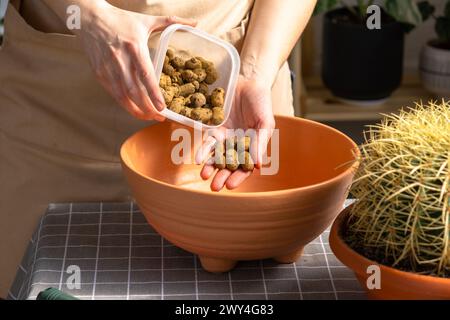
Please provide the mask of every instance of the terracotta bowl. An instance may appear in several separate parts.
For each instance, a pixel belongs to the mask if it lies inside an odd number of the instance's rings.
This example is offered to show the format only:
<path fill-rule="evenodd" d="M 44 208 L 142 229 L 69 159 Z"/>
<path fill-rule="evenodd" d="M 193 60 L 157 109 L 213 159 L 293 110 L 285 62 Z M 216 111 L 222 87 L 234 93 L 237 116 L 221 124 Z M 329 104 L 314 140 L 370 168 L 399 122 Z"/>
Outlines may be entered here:
<path fill-rule="evenodd" d="M 237 261 L 272 258 L 282 263 L 292 263 L 300 257 L 304 246 L 321 234 L 332 222 L 341 210 L 357 165 L 353 160 L 358 151 L 354 142 L 339 131 L 315 122 L 291 117 L 277 116 L 276 123 L 280 133 L 279 170 L 276 175 L 263 175 L 257 170 L 237 190 L 210 191 L 210 181 L 203 181 L 200 177 L 201 166 L 190 164 L 175 165 L 171 160 L 172 149 L 180 141 L 171 142 L 171 134 L 179 125 L 167 121 L 144 129 L 131 136 L 122 146 L 121 155 L 123 170 L 138 205 L 151 225 L 165 238 L 177 246 L 198 255 L 204 269 L 213 272 L 224 272 L 233 268 Z M 192 133 L 192 128 L 181 127 Z"/>
<path fill-rule="evenodd" d="M 405 300 L 430 299 L 434 300 L 441 299 L 450 299 L 450 279 L 422 275 L 406 272 L 382 265 L 366 258 L 355 251 L 345 243 L 341 236 L 344 231 L 346 220 L 351 209 L 351 205 L 343 211 L 334 222 L 330 234 L 330 246 L 337 258 L 354 271 L 362 287 L 366 289 L 367 294 L 370 299 L 391 300 Z M 368 266 L 377 265 L 380 269 L 380 289 L 368 289 L 367 282 L 373 273 L 368 271 Z"/>

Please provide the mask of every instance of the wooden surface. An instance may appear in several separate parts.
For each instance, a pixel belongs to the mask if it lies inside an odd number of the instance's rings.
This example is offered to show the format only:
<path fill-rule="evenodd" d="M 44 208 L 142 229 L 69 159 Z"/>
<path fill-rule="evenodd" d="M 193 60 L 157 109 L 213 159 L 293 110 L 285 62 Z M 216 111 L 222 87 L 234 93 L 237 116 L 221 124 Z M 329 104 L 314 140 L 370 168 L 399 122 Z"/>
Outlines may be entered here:
<path fill-rule="evenodd" d="M 393 95 L 380 105 L 372 106 L 350 105 L 334 97 L 329 90 L 324 87 L 320 77 L 316 76 L 303 78 L 306 88 L 304 102 L 302 106 L 302 113 L 305 118 L 318 121 L 348 121 L 377 120 L 382 118 L 382 114 L 398 112 L 402 107 L 413 107 L 415 102 L 426 102 L 436 98 L 426 91 L 421 85 L 419 77 L 414 75 L 405 76 L 401 87 L 393 93 Z"/>

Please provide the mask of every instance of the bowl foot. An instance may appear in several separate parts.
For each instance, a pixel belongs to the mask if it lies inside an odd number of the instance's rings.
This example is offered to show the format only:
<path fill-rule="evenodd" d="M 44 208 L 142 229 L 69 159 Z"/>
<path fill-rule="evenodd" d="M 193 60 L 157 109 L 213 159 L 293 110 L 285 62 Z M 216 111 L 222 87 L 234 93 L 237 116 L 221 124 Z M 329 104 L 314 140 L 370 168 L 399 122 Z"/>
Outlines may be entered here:
<path fill-rule="evenodd" d="M 288 264 L 296 262 L 301 256 L 303 252 L 304 247 L 301 247 L 295 251 L 285 255 L 277 256 L 273 258 L 276 262 L 284 264 Z"/>
<path fill-rule="evenodd" d="M 199 256 L 200 261 L 203 268 L 204 269 L 209 272 L 216 273 L 222 273 L 227 272 L 234 268 L 237 262 L 238 261 L 225 259 L 218 258 L 214 258 L 202 256 Z"/>

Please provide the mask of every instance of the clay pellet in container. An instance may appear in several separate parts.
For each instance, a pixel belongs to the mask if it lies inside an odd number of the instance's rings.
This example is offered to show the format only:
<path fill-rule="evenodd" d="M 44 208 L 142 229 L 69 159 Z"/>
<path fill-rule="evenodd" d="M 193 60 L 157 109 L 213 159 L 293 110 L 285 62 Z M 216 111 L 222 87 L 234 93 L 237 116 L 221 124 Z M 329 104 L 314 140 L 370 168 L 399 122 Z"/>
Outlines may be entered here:
<path fill-rule="evenodd" d="M 196 109 L 192 109 L 191 116 L 192 119 L 195 120 L 200 121 L 205 124 L 207 124 L 210 120 L 212 117 L 212 113 L 211 109 L 205 108 L 194 108 Z"/>
<path fill-rule="evenodd" d="M 215 88 L 212 92 L 210 98 L 212 107 L 218 107 L 222 108 L 224 105 L 224 100 L 225 90 L 222 88 Z"/>
<path fill-rule="evenodd" d="M 215 125 L 219 125 L 223 123 L 224 119 L 224 112 L 223 108 L 222 108 L 214 107 L 216 108 L 212 108 L 213 115 L 212 116 L 212 124 Z"/>
<path fill-rule="evenodd" d="M 206 100 L 205 96 L 201 93 L 195 93 L 191 95 L 189 99 L 190 99 L 190 107 L 194 108 L 198 108 L 202 107 L 206 104 Z"/>
<path fill-rule="evenodd" d="M 193 70 L 202 67 L 202 62 L 198 59 L 194 57 L 192 57 L 192 58 L 186 61 L 185 64 L 185 68 Z"/>
<path fill-rule="evenodd" d="M 189 83 L 179 86 L 179 95 L 185 97 L 189 96 L 191 94 L 195 93 L 195 88 L 194 84 L 190 83 Z"/>

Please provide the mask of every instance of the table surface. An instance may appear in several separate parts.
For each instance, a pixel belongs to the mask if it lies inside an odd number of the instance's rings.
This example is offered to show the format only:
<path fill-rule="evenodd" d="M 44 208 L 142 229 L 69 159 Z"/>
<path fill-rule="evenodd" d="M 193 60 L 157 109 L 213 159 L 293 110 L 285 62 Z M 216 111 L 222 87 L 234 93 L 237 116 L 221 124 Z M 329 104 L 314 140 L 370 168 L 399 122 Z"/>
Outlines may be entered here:
<path fill-rule="evenodd" d="M 328 230 L 305 247 L 303 256 L 294 264 L 278 264 L 271 260 L 251 261 L 240 262 L 231 272 L 220 274 L 211 274 L 202 269 L 196 256 L 172 245 L 153 230 L 134 203 L 67 203 L 63 204 L 51 204 L 41 219 L 38 227 L 30 242 L 8 296 L 9 299 L 35 299 L 39 292 L 49 287 L 54 287 L 82 299 L 222 299 L 226 300 L 235 299 L 366 299 L 365 294 L 351 271 L 339 262 L 330 250 L 328 242 Z M 81 284 L 77 289 L 69 286 L 78 274 L 81 279 Z"/>

